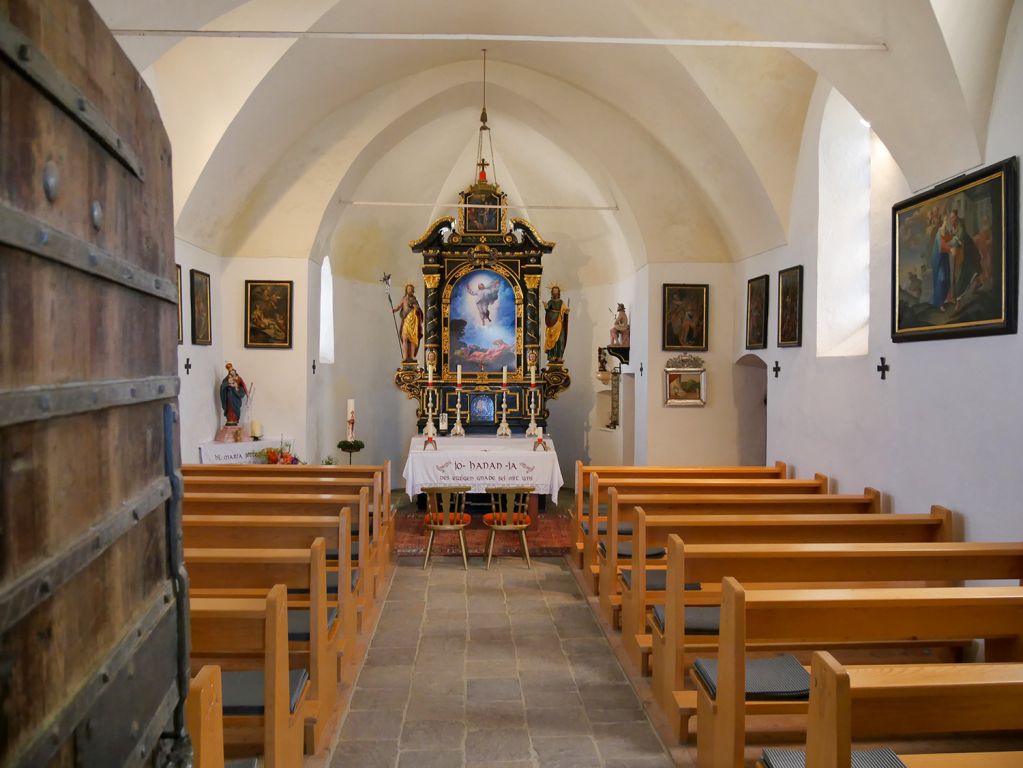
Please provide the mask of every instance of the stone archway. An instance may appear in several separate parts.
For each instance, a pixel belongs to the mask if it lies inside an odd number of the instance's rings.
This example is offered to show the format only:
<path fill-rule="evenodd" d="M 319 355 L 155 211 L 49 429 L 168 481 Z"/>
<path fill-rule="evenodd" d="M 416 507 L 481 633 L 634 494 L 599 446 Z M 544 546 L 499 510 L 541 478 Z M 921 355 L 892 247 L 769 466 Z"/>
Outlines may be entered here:
<path fill-rule="evenodd" d="M 739 463 L 743 465 L 765 465 L 767 448 L 767 383 L 768 370 L 767 365 L 758 355 L 746 354 L 736 361 L 733 373 L 733 396 L 738 414 L 738 426 L 737 435 Z"/>

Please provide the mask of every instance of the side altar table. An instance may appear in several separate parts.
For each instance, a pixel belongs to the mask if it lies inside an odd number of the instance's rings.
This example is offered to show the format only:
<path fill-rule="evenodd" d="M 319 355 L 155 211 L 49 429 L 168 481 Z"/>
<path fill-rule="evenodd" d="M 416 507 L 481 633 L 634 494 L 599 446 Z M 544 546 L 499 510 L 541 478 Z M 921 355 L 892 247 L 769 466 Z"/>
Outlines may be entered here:
<path fill-rule="evenodd" d="M 556 503 L 563 479 L 553 441 L 545 437 L 548 450 L 533 450 L 533 439 L 524 437 L 500 438 L 494 436 L 436 437 L 437 449 L 424 450 L 424 437 L 420 435 L 412 438 L 403 476 L 406 481 L 406 493 L 414 500 L 424 487 L 437 486 L 471 486 L 471 493 L 483 493 L 485 488 L 499 486 L 533 486 L 537 495 L 550 497 Z"/>

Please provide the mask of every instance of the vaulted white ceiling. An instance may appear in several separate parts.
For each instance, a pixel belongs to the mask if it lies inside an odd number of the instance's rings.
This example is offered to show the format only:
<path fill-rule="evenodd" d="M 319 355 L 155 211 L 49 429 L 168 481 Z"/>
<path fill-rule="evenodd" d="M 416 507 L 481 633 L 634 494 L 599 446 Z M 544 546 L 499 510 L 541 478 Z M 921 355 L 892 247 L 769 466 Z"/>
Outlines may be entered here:
<path fill-rule="evenodd" d="M 173 145 L 177 235 L 223 256 L 321 258 L 328 254 L 341 273 L 368 280 L 390 261 L 409 257 L 405 247 L 471 181 L 481 93 L 480 47 L 489 48 L 487 101 L 497 159 L 497 176 L 515 204 L 612 208 L 608 211 L 523 209 L 544 237 L 558 241 L 558 278 L 590 284 L 614 280 L 649 262 L 737 260 L 781 244 L 787 236 L 796 163 L 808 102 L 819 77 L 840 91 L 870 123 L 916 189 L 981 163 L 1000 53 L 1012 1 L 880 0 L 528 0 L 505 4 L 467 4 L 458 0 L 288 0 L 93 0 L 108 24 L 115 29 L 248 30 L 642 37 L 885 45 L 883 51 L 822 48 L 587 45 L 579 43 L 337 39 L 304 37 L 234 38 L 118 36 L 154 91 Z M 352 205 L 352 201 L 437 203 L 435 208 Z"/>

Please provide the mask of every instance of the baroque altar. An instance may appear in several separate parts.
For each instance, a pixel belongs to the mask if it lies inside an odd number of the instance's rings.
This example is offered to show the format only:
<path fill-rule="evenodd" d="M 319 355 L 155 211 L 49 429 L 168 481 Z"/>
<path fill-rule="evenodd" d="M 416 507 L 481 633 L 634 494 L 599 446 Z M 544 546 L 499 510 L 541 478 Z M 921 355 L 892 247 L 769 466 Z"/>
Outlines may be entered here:
<path fill-rule="evenodd" d="M 507 196 L 495 182 L 487 181 L 486 162 L 480 160 L 477 181 L 460 193 L 459 214 L 436 219 L 421 237 L 409 243 L 412 253 L 421 254 L 424 291 L 422 326 L 423 367 L 417 359 L 406 359 L 393 377 L 396 385 L 418 402 L 417 425 L 420 431 L 435 419 L 452 426 L 461 422 L 468 434 L 494 433 L 504 414 L 513 433 L 524 434 L 532 421 L 546 432 L 550 402 L 571 385 L 563 360 L 569 320 L 557 286 L 551 286 L 549 302 L 541 300 L 542 257 L 551 253 L 556 244 L 545 240 L 525 218 L 508 218 Z"/>

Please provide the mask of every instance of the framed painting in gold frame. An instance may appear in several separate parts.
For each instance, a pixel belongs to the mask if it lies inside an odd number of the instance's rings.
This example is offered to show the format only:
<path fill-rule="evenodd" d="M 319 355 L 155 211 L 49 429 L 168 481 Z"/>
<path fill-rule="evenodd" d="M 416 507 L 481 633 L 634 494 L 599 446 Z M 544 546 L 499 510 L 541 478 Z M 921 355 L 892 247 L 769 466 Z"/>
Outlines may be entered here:
<path fill-rule="evenodd" d="M 190 275 L 191 336 L 193 345 L 212 345 L 211 296 L 211 283 L 209 274 L 192 268 Z"/>
<path fill-rule="evenodd" d="M 763 349 L 767 347 L 769 290 L 769 276 L 765 274 L 748 280 L 747 295 L 746 330 L 746 349 Z"/>
<path fill-rule="evenodd" d="M 293 282 L 276 280 L 245 280 L 245 347 L 250 348 L 279 349 L 291 349 L 292 343 Z"/>
<path fill-rule="evenodd" d="M 778 312 L 777 347 L 800 347 L 802 343 L 802 308 L 803 268 L 801 264 L 778 272 Z"/>
<path fill-rule="evenodd" d="M 662 284 L 662 349 L 673 351 L 708 351 L 709 325 L 708 311 L 709 303 L 709 284 Z"/>

